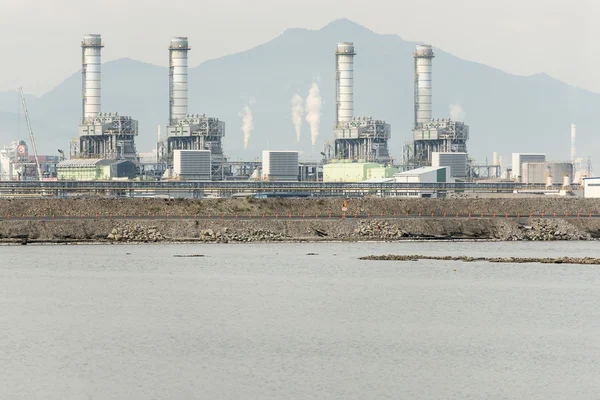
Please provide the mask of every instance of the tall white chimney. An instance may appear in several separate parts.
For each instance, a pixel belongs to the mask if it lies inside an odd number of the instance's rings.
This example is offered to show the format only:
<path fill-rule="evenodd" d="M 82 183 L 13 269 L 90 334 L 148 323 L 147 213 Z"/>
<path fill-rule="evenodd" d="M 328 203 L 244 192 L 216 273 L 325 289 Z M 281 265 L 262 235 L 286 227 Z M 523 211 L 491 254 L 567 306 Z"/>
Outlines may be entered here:
<path fill-rule="evenodd" d="M 571 128 L 571 162 L 575 164 L 576 158 L 576 125 L 572 123 Z"/>
<path fill-rule="evenodd" d="M 170 100 L 169 117 L 170 125 L 176 124 L 187 115 L 188 111 L 188 51 L 192 49 L 188 45 L 188 41 L 187 37 L 174 37 L 171 41 L 169 48 L 169 92 Z"/>
<path fill-rule="evenodd" d="M 345 122 L 350 121 L 353 117 L 353 59 L 356 54 L 354 50 L 354 44 L 350 42 L 340 42 L 337 44 L 336 59 L 336 127 L 340 127 Z"/>
<path fill-rule="evenodd" d="M 435 56 L 430 45 L 417 45 L 414 55 L 415 61 L 415 91 L 414 108 L 415 128 L 420 124 L 424 124 L 429 123 L 432 119 L 432 60 Z"/>
<path fill-rule="evenodd" d="M 101 35 L 97 34 L 86 34 L 81 44 L 82 50 L 82 122 L 87 123 L 93 118 L 97 117 L 101 111 L 101 54 L 102 44 Z"/>

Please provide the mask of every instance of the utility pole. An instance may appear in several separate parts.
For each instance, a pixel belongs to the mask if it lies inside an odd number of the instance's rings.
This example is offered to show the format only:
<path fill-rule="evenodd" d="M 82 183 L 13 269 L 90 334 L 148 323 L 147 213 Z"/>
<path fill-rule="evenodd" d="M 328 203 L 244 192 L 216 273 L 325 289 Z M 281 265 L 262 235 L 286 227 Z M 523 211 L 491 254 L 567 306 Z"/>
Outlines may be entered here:
<path fill-rule="evenodd" d="M 31 143 L 34 153 L 35 160 L 37 171 L 37 180 L 40 181 L 42 180 L 42 174 L 35 142 L 33 133 L 27 108 L 24 93 L 22 87 L 19 90 L 23 106 L 25 116 L 28 128 Z"/>

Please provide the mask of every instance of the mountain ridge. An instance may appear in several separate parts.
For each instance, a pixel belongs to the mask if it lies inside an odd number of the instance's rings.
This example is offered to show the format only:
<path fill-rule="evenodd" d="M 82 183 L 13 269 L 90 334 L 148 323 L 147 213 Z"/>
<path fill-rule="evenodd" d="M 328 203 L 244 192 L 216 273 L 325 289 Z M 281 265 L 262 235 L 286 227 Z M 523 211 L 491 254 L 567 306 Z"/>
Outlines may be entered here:
<path fill-rule="evenodd" d="M 354 41 L 357 52 L 355 59 L 355 115 L 383 119 L 392 124 L 391 152 L 397 159 L 401 157 L 403 144 L 410 136 L 413 107 L 413 53 L 416 42 L 406 41 L 396 34 L 380 34 L 346 19 L 338 19 L 317 30 L 298 28 L 287 29 L 269 41 L 242 52 L 207 60 L 189 69 L 189 112 L 214 116 L 226 122 L 225 152 L 233 159 L 255 159 L 265 147 L 301 150 L 304 158 L 317 158 L 323 142 L 332 138 L 335 98 L 334 76 L 335 64 L 334 54 L 337 41 Z M 481 162 L 495 150 L 507 157 L 510 152 L 540 151 L 548 153 L 549 158 L 567 159 L 570 123 L 577 122 L 581 149 L 593 149 L 600 141 L 589 134 L 594 131 L 594 110 L 600 107 L 600 95 L 565 83 L 542 72 L 527 76 L 511 74 L 475 61 L 464 60 L 435 47 L 433 78 L 434 117 L 447 117 L 451 105 L 458 104 L 465 110 L 465 122 L 471 126 L 469 152 Z M 165 126 L 168 116 L 168 68 L 123 57 L 103 64 L 103 110 L 132 116 L 140 122 L 139 151 L 148 151 L 154 146 L 157 124 Z M 75 72 L 46 94 L 28 101 L 31 116 L 45 128 L 33 130 L 49 133 L 38 144 L 39 149 L 52 148 L 76 135 L 81 112 L 81 77 Z M 319 139 L 315 150 L 311 145 L 306 120 L 303 125 L 301 142 L 296 146 L 294 129 L 291 122 L 291 97 L 298 92 L 304 99 L 313 81 L 320 85 L 323 104 Z M 240 112 L 251 99 L 255 128 L 247 151 L 243 151 Z M 3 100 L 6 96 L 0 93 L 0 111 L 15 111 L 15 102 Z M 0 138 L 5 143 L 11 140 L 5 127 L 1 129 Z"/>

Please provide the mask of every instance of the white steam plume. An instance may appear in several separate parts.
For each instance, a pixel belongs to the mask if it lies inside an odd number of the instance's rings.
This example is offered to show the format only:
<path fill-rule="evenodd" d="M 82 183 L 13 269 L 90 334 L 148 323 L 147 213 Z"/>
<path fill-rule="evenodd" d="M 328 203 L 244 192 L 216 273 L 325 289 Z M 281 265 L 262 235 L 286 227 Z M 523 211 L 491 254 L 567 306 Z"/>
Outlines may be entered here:
<path fill-rule="evenodd" d="M 450 116 L 451 120 L 455 121 L 460 122 L 464 121 L 465 115 L 465 113 L 461 106 L 457 104 L 450 104 Z"/>
<path fill-rule="evenodd" d="M 292 121 L 295 128 L 296 134 L 297 143 L 301 142 L 300 141 L 302 122 L 304 115 L 304 109 L 303 105 L 304 101 L 300 95 L 296 94 L 291 98 L 292 114 Z"/>
<path fill-rule="evenodd" d="M 244 135 L 244 149 L 247 149 L 250 137 L 254 127 L 253 124 L 253 119 L 252 112 L 249 105 L 247 104 L 238 115 L 242 117 L 242 125 L 241 129 Z M 251 98 L 250 104 L 254 103 Z"/>
<path fill-rule="evenodd" d="M 306 99 L 306 120 L 310 126 L 311 134 L 311 140 L 313 148 L 315 147 L 317 139 L 319 134 L 321 113 L 321 109 L 322 99 L 321 99 L 319 87 L 317 83 L 313 83 L 308 96 Z"/>

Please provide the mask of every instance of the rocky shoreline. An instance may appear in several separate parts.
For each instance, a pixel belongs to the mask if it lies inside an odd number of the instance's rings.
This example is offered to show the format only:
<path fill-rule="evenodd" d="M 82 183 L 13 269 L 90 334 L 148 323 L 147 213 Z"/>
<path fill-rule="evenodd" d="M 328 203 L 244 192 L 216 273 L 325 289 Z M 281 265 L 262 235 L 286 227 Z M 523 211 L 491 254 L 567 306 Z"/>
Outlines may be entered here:
<path fill-rule="evenodd" d="M 449 218 L 429 219 L 376 219 L 270 220 L 145 220 L 127 221 L 103 220 L 21 221 L 17 220 L 0 221 L 0 243 L 147 243 L 180 242 L 216 243 L 299 242 L 348 241 L 352 242 L 369 241 L 394 242 L 398 241 L 433 240 L 538 241 L 558 241 L 593 240 L 600 237 L 600 220 L 524 219 L 455 219 Z"/>
<path fill-rule="evenodd" d="M 591 240 L 600 238 L 600 218 L 582 217 L 589 214 L 600 215 L 600 201 L 596 199 L 554 198 L 543 197 L 522 199 L 428 199 L 372 198 L 347 199 L 331 198 L 283 199 L 208 199 L 192 200 L 176 199 L 0 199 L 0 216 L 7 215 L 0 220 L 0 243 L 151 243 L 174 242 L 224 243 L 350 241 L 464 240 L 511 241 L 556 241 Z M 368 218 L 268 219 L 161 219 L 160 216 L 187 215 L 276 215 L 317 215 L 339 214 L 344 200 L 348 207 L 347 215 L 360 215 Z M 21 220 L 17 218 L 8 219 L 8 215 L 15 216 L 96 216 L 100 219 Z M 111 215 L 143 216 L 156 216 L 156 219 L 112 220 Z M 479 216 L 483 213 L 489 218 L 451 218 L 456 213 Z M 406 214 L 427 216 L 429 218 L 392 218 Z M 530 213 L 550 216 L 554 218 L 529 217 Z M 514 218 L 501 218 L 506 213 L 520 217 Z"/>
<path fill-rule="evenodd" d="M 451 261 L 474 262 L 483 261 L 493 263 L 532 263 L 555 264 L 572 264 L 595 265 L 600 265 L 600 258 L 586 257 L 568 257 L 548 258 L 526 257 L 480 257 L 458 256 L 436 256 L 414 255 L 382 255 L 378 256 L 372 255 L 359 258 L 360 260 L 379 261 L 408 261 L 431 260 Z"/>

